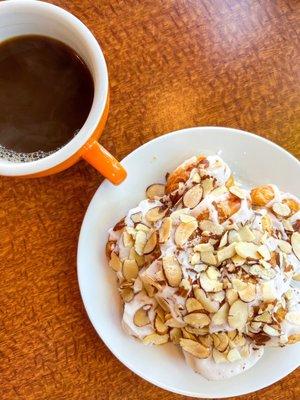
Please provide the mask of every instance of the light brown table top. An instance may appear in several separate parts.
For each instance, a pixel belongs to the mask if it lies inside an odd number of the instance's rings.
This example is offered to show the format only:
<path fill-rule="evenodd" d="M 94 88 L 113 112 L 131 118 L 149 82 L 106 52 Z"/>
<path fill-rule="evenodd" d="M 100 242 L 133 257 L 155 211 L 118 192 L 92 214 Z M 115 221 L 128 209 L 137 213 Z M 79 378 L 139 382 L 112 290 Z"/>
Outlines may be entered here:
<path fill-rule="evenodd" d="M 201 125 L 216 125 L 233 127 L 255 132 L 276 142 L 296 156 L 300 156 L 299 48 L 300 4 L 298 0 L 63 0 L 53 1 L 76 15 L 91 29 L 102 46 L 110 72 L 111 104 L 109 119 L 101 142 L 120 159 L 145 142 L 166 132 L 186 127 Z M 5 400 L 25 399 L 74 400 L 110 399 L 141 400 L 180 400 L 188 397 L 171 394 L 139 378 L 116 359 L 99 339 L 87 317 L 80 298 L 76 274 L 76 254 L 78 235 L 83 217 L 90 200 L 102 180 L 98 173 L 83 161 L 68 170 L 55 176 L 32 180 L 0 178 L 0 399 Z M 300 398 L 300 369 L 279 382 L 257 393 L 244 396 L 243 400 L 295 400 Z"/>

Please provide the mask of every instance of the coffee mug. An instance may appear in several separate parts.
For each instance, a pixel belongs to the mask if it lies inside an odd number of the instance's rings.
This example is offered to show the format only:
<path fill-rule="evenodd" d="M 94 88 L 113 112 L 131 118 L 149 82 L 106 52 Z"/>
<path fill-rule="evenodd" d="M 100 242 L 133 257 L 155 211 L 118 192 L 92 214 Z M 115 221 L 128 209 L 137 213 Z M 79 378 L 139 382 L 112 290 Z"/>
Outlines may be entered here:
<path fill-rule="evenodd" d="M 102 132 L 107 119 L 109 107 L 109 84 L 106 63 L 100 47 L 95 38 L 85 25 L 73 15 L 59 7 L 43 2 L 35 0 L 8 0 L 0 3 L 0 41 L 16 36 L 32 34 L 47 36 L 61 41 L 77 52 L 87 65 L 92 75 L 94 83 L 94 97 L 91 109 L 86 121 L 74 138 L 61 148 L 44 158 L 28 162 L 13 162 L 0 158 L 0 175 L 9 176 L 17 176 L 36 177 L 50 175 L 64 170 L 79 160 L 84 159 L 99 171 L 102 175 L 115 184 L 121 183 L 126 177 L 126 172 L 119 162 L 97 142 Z"/>

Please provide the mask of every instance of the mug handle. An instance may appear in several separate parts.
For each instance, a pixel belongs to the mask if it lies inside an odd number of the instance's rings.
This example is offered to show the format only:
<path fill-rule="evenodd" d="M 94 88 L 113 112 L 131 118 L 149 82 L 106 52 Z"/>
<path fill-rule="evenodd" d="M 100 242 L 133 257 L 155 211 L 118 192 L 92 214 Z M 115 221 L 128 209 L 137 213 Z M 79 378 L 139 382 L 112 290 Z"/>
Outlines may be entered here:
<path fill-rule="evenodd" d="M 81 154 L 82 158 L 86 160 L 90 164 L 97 170 L 106 178 L 111 182 L 116 185 L 120 184 L 125 179 L 127 175 L 126 171 L 120 163 L 100 144 L 96 140 L 86 146 L 86 150 Z"/>

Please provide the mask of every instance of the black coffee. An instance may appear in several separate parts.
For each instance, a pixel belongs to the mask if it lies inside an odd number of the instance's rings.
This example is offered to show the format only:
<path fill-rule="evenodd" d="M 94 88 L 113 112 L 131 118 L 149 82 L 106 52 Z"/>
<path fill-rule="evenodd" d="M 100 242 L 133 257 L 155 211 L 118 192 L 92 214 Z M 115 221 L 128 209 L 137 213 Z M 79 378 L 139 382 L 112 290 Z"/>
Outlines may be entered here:
<path fill-rule="evenodd" d="M 92 105 L 94 90 L 93 78 L 87 66 L 74 50 L 61 42 L 48 37 L 33 35 L 15 37 L 0 43 L 0 147 L 18 153 L 33 153 L 38 152 L 42 156 L 63 146 L 74 136 L 83 125 L 86 120 Z"/>

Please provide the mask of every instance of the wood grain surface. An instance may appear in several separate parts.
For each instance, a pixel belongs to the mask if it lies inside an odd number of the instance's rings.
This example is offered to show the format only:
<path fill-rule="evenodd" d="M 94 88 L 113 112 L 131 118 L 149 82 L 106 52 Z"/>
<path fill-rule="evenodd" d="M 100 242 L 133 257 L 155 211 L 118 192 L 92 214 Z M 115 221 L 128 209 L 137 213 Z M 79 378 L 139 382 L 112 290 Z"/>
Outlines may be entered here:
<path fill-rule="evenodd" d="M 55 0 L 54 3 L 75 14 L 90 28 L 102 46 L 109 68 L 111 91 L 111 106 L 109 118 L 102 140 L 103 145 L 116 156 L 122 158 L 141 144 L 168 131 L 198 125 L 216 125 L 233 127 L 255 132 L 278 143 L 296 156 L 300 158 L 299 46 L 300 0 Z M 0 177 L 0 400 L 24 399 L 29 400 L 107 400 L 182 400 L 188 398 L 164 391 L 139 378 L 120 363 L 99 339 L 89 321 L 82 305 L 76 277 L 76 249 L 81 222 L 90 200 L 102 180 L 101 176 L 83 161 L 64 172 L 51 177 L 29 180 Z M 300 398 L 300 373 L 299 369 L 276 384 L 259 392 L 241 397 L 245 400 L 295 400 Z"/>

